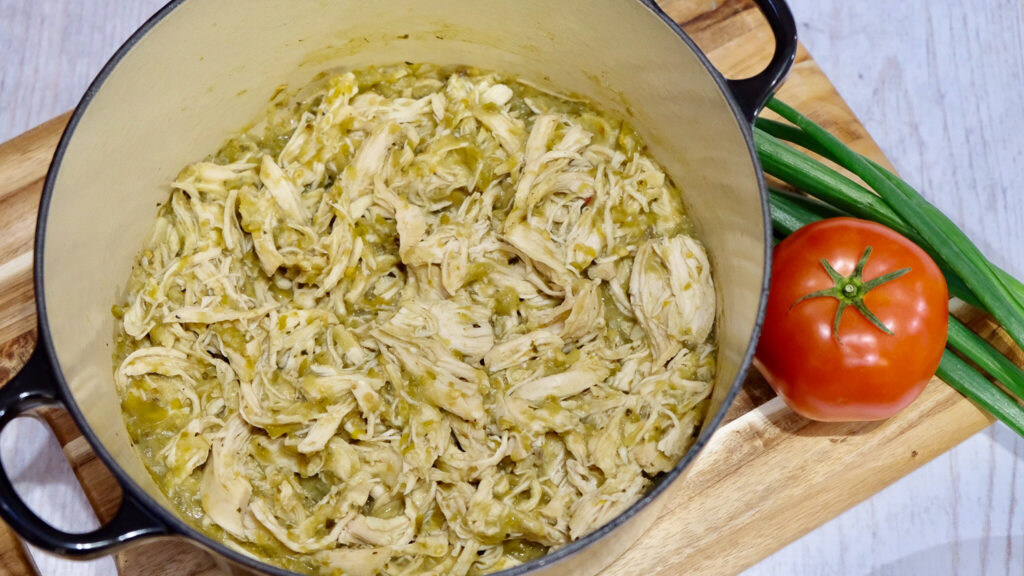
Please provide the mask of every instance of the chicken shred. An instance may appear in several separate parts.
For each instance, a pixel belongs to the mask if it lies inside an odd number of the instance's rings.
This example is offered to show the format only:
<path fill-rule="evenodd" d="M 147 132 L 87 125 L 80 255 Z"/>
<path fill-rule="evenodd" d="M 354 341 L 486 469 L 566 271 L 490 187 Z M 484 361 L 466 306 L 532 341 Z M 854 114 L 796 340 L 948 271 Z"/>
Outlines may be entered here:
<path fill-rule="evenodd" d="M 514 80 L 476 70 L 405 65 L 323 75 L 300 91 L 278 95 L 262 121 L 177 177 L 136 260 L 124 298 L 113 310 L 120 322 L 114 373 L 128 432 L 158 485 L 195 525 L 238 550 L 298 572 L 336 575 L 478 575 L 522 564 L 594 531 L 628 508 L 683 456 L 700 428 L 715 372 L 716 298 L 710 261 L 688 222 L 681 195 L 629 127 L 579 100 L 564 99 Z"/>

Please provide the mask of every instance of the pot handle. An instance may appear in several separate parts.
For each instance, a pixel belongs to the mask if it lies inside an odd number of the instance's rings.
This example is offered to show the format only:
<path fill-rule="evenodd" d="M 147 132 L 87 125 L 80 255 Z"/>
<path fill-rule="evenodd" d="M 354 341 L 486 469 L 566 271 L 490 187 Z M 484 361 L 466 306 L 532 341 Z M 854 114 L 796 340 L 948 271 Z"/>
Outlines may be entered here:
<path fill-rule="evenodd" d="M 745 118 L 752 123 L 765 104 L 782 83 L 790 71 L 795 60 L 798 44 L 797 31 L 794 18 L 785 0 L 754 0 L 767 20 L 775 40 L 775 49 L 771 60 L 763 71 L 751 77 L 737 80 L 733 79 L 726 80 L 727 85 Z"/>
<path fill-rule="evenodd" d="M 53 527 L 33 512 L 17 494 L 0 458 L 0 517 L 28 542 L 48 552 L 63 556 L 85 558 L 97 556 L 113 551 L 138 538 L 170 534 L 170 528 L 146 511 L 134 497 L 125 490 L 119 511 L 110 522 L 91 532 L 76 534 L 63 531 Z M 12 380 L 0 388 L 0 431 L 16 417 L 39 407 L 49 405 L 62 406 L 56 379 L 43 346 L 38 345 L 27 363 Z"/>

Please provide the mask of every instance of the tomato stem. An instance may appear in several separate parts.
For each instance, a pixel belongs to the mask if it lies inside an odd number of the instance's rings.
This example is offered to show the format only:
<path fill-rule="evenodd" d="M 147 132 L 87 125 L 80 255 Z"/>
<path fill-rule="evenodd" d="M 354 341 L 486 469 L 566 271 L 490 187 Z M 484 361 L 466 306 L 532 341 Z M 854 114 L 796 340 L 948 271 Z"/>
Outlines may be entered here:
<path fill-rule="evenodd" d="M 872 290 L 884 284 L 892 281 L 908 273 L 912 269 L 908 267 L 888 273 L 866 282 L 863 279 L 863 270 L 872 252 L 872 247 L 868 245 L 850 276 L 844 276 L 840 273 L 825 259 L 821 259 L 821 264 L 833 282 L 832 287 L 807 294 L 793 303 L 791 308 L 804 301 L 810 299 L 826 297 L 834 298 L 839 302 L 834 319 L 832 330 L 833 336 L 839 341 L 839 328 L 842 317 L 847 308 L 852 306 L 857 310 L 870 322 L 880 330 L 889 335 L 895 335 L 867 306 L 864 301 L 864 297 Z"/>

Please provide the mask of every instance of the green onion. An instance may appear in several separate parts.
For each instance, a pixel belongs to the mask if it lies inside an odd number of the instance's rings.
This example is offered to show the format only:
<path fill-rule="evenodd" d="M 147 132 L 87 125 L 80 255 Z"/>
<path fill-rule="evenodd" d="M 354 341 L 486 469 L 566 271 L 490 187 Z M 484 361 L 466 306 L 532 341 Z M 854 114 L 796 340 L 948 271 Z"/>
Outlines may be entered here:
<path fill-rule="evenodd" d="M 766 118 L 758 118 L 756 124 L 762 138 L 767 135 L 796 144 L 820 155 L 838 164 L 840 163 L 834 155 L 797 127 Z M 1024 284 L 1005 271 L 989 262 L 995 273 L 1011 292 L 1020 307 L 1024 308 Z M 889 226 L 911 239 L 924 248 L 945 269 L 949 268 L 940 262 L 940 259 L 929 246 L 923 245 L 923 241 L 901 221 L 898 226 Z M 913 189 L 893 173 L 870 159 L 860 155 L 868 162 L 892 182 L 896 186 Z M 859 214 L 860 217 L 881 222 L 888 215 L 868 214 Z M 832 177 L 846 179 L 851 186 L 856 184 L 841 174 L 832 170 Z M 982 306 L 971 299 L 961 298 L 978 307 Z M 813 190 L 804 189 L 807 193 L 815 195 Z M 794 150 L 788 149 L 795 154 L 801 154 Z M 781 179 L 786 179 L 780 175 L 775 175 Z M 821 166 L 827 170 L 831 169 L 823 165 Z M 870 210 L 871 206 L 864 209 Z"/>
<path fill-rule="evenodd" d="M 769 190 L 774 233 L 783 237 L 814 221 L 834 216 L 851 215 L 882 223 L 906 236 L 927 251 L 942 269 L 951 294 L 992 314 L 1007 330 L 1019 346 L 1024 338 L 1024 284 L 990 262 L 959 228 L 904 181 L 878 164 L 848 148 L 819 126 L 778 100 L 772 100 L 768 107 L 795 125 L 789 125 L 761 118 L 756 121 L 755 135 L 758 153 L 763 167 L 767 173 L 813 196 L 818 200 L 775 190 Z M 1016 397 L 1024 399 L 1024 371 L 950 314 L 947 347 L 937 372 L 942 379 L 1024 437 L 1024 407 Z M 783 140 L 806 148 L 850 171 L 877 191 L 877 195 L 829 166 L 785 144 Z M 1005 390 L 994 384 L 955 353 L 961 354 L 1003 385 Z"/>
<path fill-rule="evenodd" d="M 758 119 L 757 124 L 762 130 L 755 130 L 759 149 L 769 151 L 770 157 L 762 156 L 764 171 L 799 188 L 810 195 L 828 200 L 827 194 L 834 194 L 837 187 L 845 188 L 854 187 L 864 189 L 844 175 L 822 164 L 818 165 L 819 171 L 812 174 L 802 174 L 800 179 L 791 178 L 788 168 L 780 169 L 805 162 L 815 163 L 814 159 L 773 139 L 779 137 L 823 155 L 828 154 L 796 128 L 770 120 Z M 892 215 L 876 211 L 872 204 L 864 203 L 845 214 L 884 223 L 904 235 L 926 250 L 946 273 L 949 268 L 940 255 L 901 220 L 895 224 L 886 220 Z M 1024 284 L 1003 270 L 989 263 L 998 277 L 1010 291 L 1019 306 L 1024 307 Z M 946 274 L 951 293 L 975 307 L 985 308 L 958 276 Z M 889 179 L 901 182 L 898 177 L 872 161 L 867 159 Z"/>
<path fill-rule="evenodd" d="M 921 236 L 940 255 L 942 259 L 964 282 L 985 306 L 986 310 L 1004 326 L 1018 346 L 1024 347 L 1024 312 L 1006 285 L 995 273 L 992 266 L 981 252 L 953 222 L 908 185 L 897 186 L 862 156 L 851 150 L 817 124 L 776 98 L 767 103 L 769 108 L 802 130 L 839 161 L 840 165 L 849 170 L 874 189 L 889 207 Z"/>
<path fill-rule="evenodd" d="M 787 141 L 798 145 L 838 164 L 839 163 L 830 152 L 804 133 L 801 129 L 795 126 L 769 119 L 763 118 L 757 118 L 755 122 L 755 127 L 765 133 L 781 140 Z"/>
<path fill-rule="evenodd" d="M 1005 424 L 1019 435 L 1024 436 L 1024 409 L 1016 402 L 1001 390 L 986 379 L 963 360 L 950 351 L 946 349 L 936 374 L 945 382 Z"/>
<path fill-rule="evenodd" d="M 769 188 L 769 201 L 772 212 L 773 229 L 777 235 L 784 236 L 791 234 L 804 225 L 808 223 L 827 218 L 849 215 L 833 207 L 812 199 Z M 952 295 L 976 307 L 981 307 L 981 303 L 959 277 L 952 273 L 939 262 L 939 266 L 946 278 L 948 289 Z"/>
<path fill-rule="evenodd" d="M 1024 283 L 1014 277 L 989 261 L 985 259 L 984 263 L 988 265 L 998 279 L 1007 289 L 1019 308 L 1024 311 Z M 905 194 L 918 194 L 908 184 L 897 177 L 896 175 L 882 167 L 870 159 L 865 159 L 869 162 L 897 187 L 902 189 Z M 949 219 L 933 206 L 929 205 L 932 210 L 948 220 Z"/>
<path fill-rule="evenodd" d="M 857 217 L 874 220 L 896 230 L 906 227 L 898 215 L 889 208 L 882 199 L 863 187 L 807 155 L 791 148 L 780 141 L 755 128 L 755 144 L 764 171 L 837 208 Z"/>
<path fill-rule="evenodd" d="M 797 200 L 798 196 L 775 190 L 769 189 L 769 200 L 773 229 L 776 234 L 782 236 L 787 236 L 795 232 L 806 224 L 823 219 L 828 217 Z M 836 209 L 834 216 L 839 216 L 844 214 Z"/>
<path fill-rule="evenodd" d="M 1005 386 L 1012 394 L 1024 399 L 1024 371 L 1018 366 L 996 350 L 986 341 L 972 331 L 951 314 L 949 318 L 948 342 L 958 351 L 994 377 Z"/>

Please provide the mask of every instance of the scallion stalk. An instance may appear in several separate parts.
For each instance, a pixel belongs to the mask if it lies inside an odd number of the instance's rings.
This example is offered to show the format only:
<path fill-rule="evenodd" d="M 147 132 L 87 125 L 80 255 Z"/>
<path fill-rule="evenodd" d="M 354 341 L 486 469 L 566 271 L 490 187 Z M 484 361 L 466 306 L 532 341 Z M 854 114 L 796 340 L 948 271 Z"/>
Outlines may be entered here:
<path fill-rule="evenodd" d="M 896 185 L 863 156 L 851 150 L 823 128 L 779 100 L 773 99 L 767 104 L 769 108 L 802 130 L 828 152 L 842 166 L 852 172 L 872 188 L 890 209 L 911 227 L 939 254 L 946 265 L 958 275 L 984 305 L 985 309 L 1005 328 L 1018 346 L 1024 347 L 1024 311 L 1008 287 L 993 271 L 993 267 L 981 252 L 953 222 L 908 185 Z"/>
<path fill-rule="evenodd" d="M 874 220 L 896 230 L 906 227 L 900 217 L 887 206 L 883 200 L 870 191 L 807 155 L 788 146 L 781 141 L 755 128 L 755 144 L 764 171 L 797 188 L 837 208 L 857 217 Z"/>
<path fill-rule="evenodd" d="M 794 232 L 808 223 L 827 218 L 849 215 L 833 207 L 812 199 L 776 190 L 769 189 L 769 201 L 772 212 L 772 220 L 775 233 L 784 237 Z M 945 277 L 950 294 L 975 307 L 982 307 L 980 302 L 958 276 L 950 272 L 941 262 L 937 262 Z"/>
<path fill-rule="evenodd" d="M 962 359 L 949 350 L 946 349 L 936 374 L 945 382 L 1005 424 L 1019 435 L 1024 436 L 1024 408 L 1001 390 L 986 379 Z"/>
<path fill-rule="evenodd" d="M 755 122 L 755 127 L 763 132 L 776 138 L 782 140 L 798 145 L 838 164 L 838 162 L 830 151 L 821 146 L 798 127 L 773 120 L 765 118 L 757 118 Z"/>
<path fill-rule="evenodd" d="M 1013 299 L 1021 311 L 1024 311 L 1024 283 L 1014 277 L 985 258 L 984 262 L 1006 288 Z M 898 178 L 896 175 L 869 159 L 865 158 L 870 163 L 897 187 L 903 189 L 906 194 L 918 194 L 906 182 Z M 936 207 L 930 206 L 936 212 L 941 213 Z"/>
<path fill-rule="evenodd" d="M 798 145 L 838 164 L 841 163 L 833 153 L 826 149 L 799 128 L 770 119 L 757 118 L 756 125 L 762 138 L 766 135 Z M 992 263 L 988 262 L 993 271 L 1006 286 L 1019 306 L 1024 310 L 1024 283 Z M 870 159 L 860 155 L 896 186 L 909 188 L 909 185 L 887 169 Z M 923 239 L 912 237 L 914 234 L 903 221 L 896 226 L 890 226 L 922 246 L 938 262 L 939 258 L 930 247 L 923 244 Z M 833 172 L 831 177 L 849 180 L 845 176 L 822 164 L 822 167 Z M 862 214 L 858 217 L 881 221 L 887 214 L 866 216 Z M 973 298 L 964 300 L 974 305 L 981 307 Z M 814 195 L 813 190 L 805 189 L 810 194 Z M 872 206 L 865 206 L 865 210 L 870 210 Z M 945 270 L 949 267 L 939 263 Z M 851 179 L 848 184 L 856 185 Z M 783 175 L 775 175 L 783 180 Z"/>
<path fill-rule="evenodd" d="M 880 222 L 903 234 L 929 252 L 942 269 L 952 294 L 993 314 L 1011 334 L 1024 316 L 1024 284 L 989 262 L 955 225 L 911 187 L 885 168 L 848 148 L 821 128 L 781 102 L 773 101 L 768 107 L 796 125 L 792 126 L 759 118 L 755 132 L 758 154 L 766 172 L 819 199 L 818 201 L 772 189 L 769 196 L 774 232 L 783 237 L 814 221 L 834 216 L 851 215 Z M 1024 398 L 1024 371 L 950 314 L 947 347 L 937 372 L 942 379 L 1024 437 L 1024 407 L 1017 397 Z M 802 146 L 849 170 L 873 188 L 885 187 L 885 191 L 879 196 L 830 167 L 785 144 L 783 140 Z M 1003 385 L 1006 391 L 996 385 L 955 353 L 961 354 Z M 984 298 L 977 298 L 975 290 L 997 290 L 996 296 L 986 293 Z M 963 274 L 981 274 L 982 278 L 966 283 Z M 1009 327 L 1000 316 L 1010 320 Z"/>
<path fill-rule="evenodd" d="M 1024 398 L 1024 371 L 1018 366 L 996 350 L 985 340 L 972 331 L 955 317 L 949 316 L 948 341 L 952 347 L 1002 383 L 1012 394 L 1020 398 Z"/>

